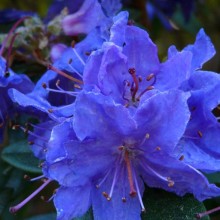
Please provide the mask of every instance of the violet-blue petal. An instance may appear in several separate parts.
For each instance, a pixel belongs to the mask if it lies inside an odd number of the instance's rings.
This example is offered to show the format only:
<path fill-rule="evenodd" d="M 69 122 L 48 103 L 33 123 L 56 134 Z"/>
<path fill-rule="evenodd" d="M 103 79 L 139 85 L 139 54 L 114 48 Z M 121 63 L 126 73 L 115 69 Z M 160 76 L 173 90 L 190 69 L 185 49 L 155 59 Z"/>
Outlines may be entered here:
<path fill-rule="evenodd" d="M 92 54 L 88 62 L 84 72 L 84 83 L 90 85 L 95 85 L 101 90 L 103 94 L 112 96 L 116 102 L 120 103 L 124 103 L 123 93 L 125 89 L 124 83 L 127 73 L 128 77 L 127 78 L 130 78 L 130 76 L 127 72 L 126 63 L 126 57 L 122 53 L 121 48 L 112 43 L 104 43 L 102 49 Z"/>
<path fill-rule="evenodd" d="M 121 1 L 119 0 L 101 0 L 100 2 L 103 10 L 106 15 L 106 16 L 110 17 L 108 16 L 112 16 L 117 13 L 118 13 L 122 6 Z"/>
<path fill-rule="evenodd" d="M 170 58 L 165 62 L 161 64 L 159 72 L 156 75 L 156 80 L 155 87 L 161 91 L 165 91 L 170 89 L 179 88 L 183 82 L 187 80 L 190 76 L 190 73 L 192 56 L 191 52 L 185 51 L 181 52 L 179 52 Z"/>
<path fill-rule="evenodd" d="M 101 20 L 105 18 L 105 16 L 100 5 L 97 0 L 85 0 L 82 5 L 78 11 L 72 14 L 68 15 L 63 19 L 62 24 L 63 29 L 66 34 L 69 35 L 87 34 L 88 33 L 99 24 Z"/>
<path fill-rule="evenodd" d="M 134 117 L 134 119 L 138 126 L 138 132 L 144 135 L 148 134 L 150 136 L 143 145 L 143 146 L 147 152 L 151 152 L 155 151 L 157 147 L 168 153 L 172 151 L 182 136 L 186 128 L 190 115 L 187 103 L 188 96 L 189 95 L 177 90 L 170 90 L 170 91 L 159 93 L 146 100 L 141 101 Z"/>
<path fill-rule="evenodd" d="M 82 92 L 84 93 L 79 94 L 75 103 L 74 116 L 75 114 L 73 125 L 75 131 L 78 138 L 81 140 L 85 139 L 87 137 L 93 138 L 94 137 L 103 137 L 107 133 L 112 136 L 117 136 L 120 134 L 128 134 L 136 128 L 136 124 L 129 113 L 129 111 L 123 105 L 117 104 L 114 101 L 111 97 L 102 95 L 102 94 L 88 92 L 88 93 Z M 93 129 L 89 129 L 92 125 Z M 116 127 L 115 125 L 119 125 Z"/>
<path fill-rule="evenodd" d="M 54 198 L 54 202 L 57 212 L 57 220 L 69 220 L 76 217 L 81 217 L 89 208 L 91 204 L 90 193 L 90 187 L 89 182 L 88 184 L 82 187 L 72 187 L 74 188 L 66 187 L 60 187 L 57 191 Z"/>
<path fill-rule="evenodd" d="M 144 155 L 147 159 L 147 165 L 143 163 L 142 166 L 146 172 L 141 173 L 147 185 L 153 187 L 162 188 L 170 192 L 174 192 L 178 195 L 182 196 L 187 193 L 191 193 L 200 201 L 216 196 L 220 196 L 220 188 L 213 184 L 209 184 L 208 180 L 206 178 L 203 174 L 191 166 L 177 159 L 173 158 L 168 155 L 163 151 L 158 151 L 150 155 Z M 172 180 L 174 184 L 172 186 L 168 186 L 168 180 Z"/>
<path fill-rule="evenodd" d="M 53 1 L 49 8 L 46 16 L 44 20 L 46 21 L 44 22 L 49 22 L 51 20 L 59 14 L 60 14 L 62 10 L 66 7 L 67 8 L 69 13 L 75 13 L 81 6 L 83 2 L 83 0 L 76 0 L 72 1 L 66 0 L 53 0 Z"/>
<path fill-rule="evenodd" d="M 54 62 L 58 60 L 63 54 L 63 53 L 67 47 L 66 45 L 59 43 L 60 44 L 56 44 L 51 48 L 50 55 L 52 62 Z"/>
<path fill-rule="evenodd" d="M 197 35 L 195 43 L 184 48 L 185 51 L 191 51 L 193 55 L 192 60 L 192 68 L 191 66 L 192 71 L 194 70 L 201 69 L 204 63 L 211 59 L 215 54 L 215 49 L 210 39 L 206 34 L 202 28 Z"/>
<path fill-rule="evenodd" d="M 121 12 L 113 18 L 113 24 L 110 30 L 110 41 L 115 43 L 116 45 L 123 46 L 125 37 L 125 31 L 127 26 L 129 15 L 127 11 L 123 11 Z"/>

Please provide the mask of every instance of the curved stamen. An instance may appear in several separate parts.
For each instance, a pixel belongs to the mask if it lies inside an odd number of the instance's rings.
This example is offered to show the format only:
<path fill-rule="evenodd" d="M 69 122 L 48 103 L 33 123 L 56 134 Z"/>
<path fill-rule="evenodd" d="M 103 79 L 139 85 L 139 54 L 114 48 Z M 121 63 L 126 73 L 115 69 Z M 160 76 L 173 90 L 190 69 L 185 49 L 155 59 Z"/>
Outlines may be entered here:
<path fill-rule="evenodd" d="M 101 181 L 101 182 L 96 185 L 96 188 L 102 187 L 101 186 L 105 181 L 109 175 L 111 171 L 111 169 L 110 169 Z"/>
<path fill-rule="evenodd" d="M 13 36 L 10 43 L 8 51 L 6 61 L 5 73 L 6 77 L 8 73 L 9 74 L 8 70 L 9 66 L 9 60 L 13 46 L 15 39 L 19 34 L 17 33 L 14 35 Z"/>
<path fill-rule="evenodd" d="M 135 169 L 133 169 L 134 177 L 135 186 L 137 191 L 138 197 L 142 210 L 142 212 L 145 212 L 146 210 L 143 203 L 140 191 L 136 176 Z"/>
<path fill-rule="evenodd" d="M 69 79 L 74 82 L 81 84 L 83 84 L 83 81 L 80 80 L 73 77 L 62 71 L 51 65 L 48 65 L 48 69 L 51 70 L 52 70 L 58 74 L 59 74 Z"/>
<path fill-rule="evenodd" d="M 24 200 L 22 202 L 15 206 L 11 207 L 10 207 L 9 211 L 12 213 L 15 213 L 16 212 L 26 204 L 33 198 L 48 185 L 51 181 L 49 178 L 48 180 L 47 180 L 36 190 Z"/>
<path fill-rule="evenodd" d="M 13 25 L 8 34 L 2 43 L 2 45 L 0 49 L 0 55 L 1 57 L 3 53 L 6 45 L 11 35 L 18 26 L 19 25 L 26 19 L 31 18 L 30 16 L 25 16 L 20 19 Z"/>
<path fill-rule="evenodd" d="M 29 180 L 29 181 L 33 182 L 34 181 L 39 180 L 43 178 L 45 178 L 45 176 L 43 175 L 36 177 Z"/>
<path fill-rule="evenodd" d="M 50 92 L 61 93 L 61 94 L 65 94 L 76 97 L 76 95 L 79 93 L 77 92 L 67 91 L 63 90 L 59 90 L 48 88 L 44 82 L 42 85 L 42 86 L 44 89 Z"/>
<path fill-rule="evenodd" d="M 78 53 L 74 47 L 75 46 L 75 42 L 73 40 L 71 44 L 71 45 L 74 53 L 82 64 L 83 64 L 84 67 L 85 65 L 85 63 Z"/>

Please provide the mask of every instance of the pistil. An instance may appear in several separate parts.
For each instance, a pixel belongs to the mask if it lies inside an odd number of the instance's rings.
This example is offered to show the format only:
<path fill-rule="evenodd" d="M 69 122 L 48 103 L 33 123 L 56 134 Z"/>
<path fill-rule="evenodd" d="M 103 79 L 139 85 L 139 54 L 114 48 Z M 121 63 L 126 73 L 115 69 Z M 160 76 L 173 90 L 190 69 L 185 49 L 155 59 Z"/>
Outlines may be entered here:
<path fill-rule="evenodd" d="M 137 195 L 135 194 L 137 194 L 135 189 L 133 180 L 132 167 L 131 162 L 129 157 L 129 153 L 126 149 L 125 152 L 125 159 L 124 157 L 126 165 L 128 174 L 128 179 L 130 187 L 130 194 L 129 192 L 130 196 L 132 196 L 133 197 Z"/>

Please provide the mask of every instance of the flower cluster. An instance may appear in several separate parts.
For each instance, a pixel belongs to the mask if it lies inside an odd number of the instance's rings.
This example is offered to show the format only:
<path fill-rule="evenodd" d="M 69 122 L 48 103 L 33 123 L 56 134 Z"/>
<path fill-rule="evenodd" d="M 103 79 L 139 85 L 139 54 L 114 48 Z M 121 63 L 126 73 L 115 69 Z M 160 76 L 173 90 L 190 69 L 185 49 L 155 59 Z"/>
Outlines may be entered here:
<path fill-rule="evenodd" d="M 151 40 L 146 31 L 129 23 L 127 11 L 116 14 L 121 5 L 118 0 L 116 5 L 109 1 L 85 0 L 77 11 L 65 18 L 62 23 L 65 32 L 72 35 L 83 33 L 87 35 L 84 39 L 70 47 L 64 47 L 55 60 L 54 64 L 48 66 L 48 70 L 38 81 L 33 89 L 21 90 L 19 85 L 24 83 L 24 79 L 16 80 L 16 86 L 11 86 L 7 79 L 13 84 L 14 75 L 7 78 L 1 77 L 1 84 L 6 87 L 11 100 L 19 106 L 22 110 L 31 114 L 35 114 L 41 122 L 31 131 L 25 131 L 29 133 L 29 142 L 36 157 L 43 161 L 42 167 L 43 177 L 47 179 L 42 188 L 54 179 L 60 185 L 53 197 L 57 213 L 57 219 L 66 220 L 81 216 L 92 206 L 94 219 L 124 219 L 129 220 L 140 219 L 140 213 L 145 210 L 142 198 L 145 186 L 160 188 L 181 196 L 190 193 L 200 201 L 220 195 L 220 188 L 213 184 L 209 183 L 203 173 L 210 173 L 220 170 L 220 140 L 219 136 L 220 126 L 212 111 L 220 103 L 220 99 L 217 95 L 220 88 L 220 78 L 218 74 L 202 70 L 202 65 L 214 56 L 216 50 L 202 28 L 198 33 L 194 44 L 190 45 L 179 51 L 173 45 L 169 48 L 166 62 L 160 62 L 157 52 L 157 47 Z M 0 63 L 0 73 L 3 73 L 5 63 L 1 58 Z M 11 208 L 12 213 L 17 211 L 23 204 Z M 1 115 L 5 114 L 5 105 L 1 105 Z M 95 19 L 98 13 L 99 19 Z"/>

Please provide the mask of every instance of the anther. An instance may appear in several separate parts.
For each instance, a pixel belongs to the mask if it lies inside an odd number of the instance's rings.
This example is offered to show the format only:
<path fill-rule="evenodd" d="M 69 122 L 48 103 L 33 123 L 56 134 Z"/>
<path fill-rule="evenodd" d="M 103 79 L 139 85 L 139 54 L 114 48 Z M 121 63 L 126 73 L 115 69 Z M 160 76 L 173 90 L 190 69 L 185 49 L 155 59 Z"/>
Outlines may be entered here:
<path fill-rule="evenodd" d="M 132 26 L 135 24 L 135 21 L 131 19 L 129 19 L 127 23 L 127 25 Z"/>
<path fill-rule="evenodd" d="M 23 178 L 28 181 L 31 179 L 30 176 L 29 177 L 26 173 Z"/>
<path fill-rule="evenodd" d="M 142 78 L 143 77 L 139 76 L 138 77 L 139 82 L 142 82 Z"/>
<path fill-rule="evenodd" d="M 148 81 L 149 81 L 156 76 L 152 73 L 148 75 L 146 79 Z"/>
<path fill-rule="evenodd" d="M 91 53 L 92 52 L 85 52 L 85 55 L 89 56 Z"/>
<path fill-rule="evenodd" d="M 185 160 L 184 159 L 184 155 L 181 155 L 179 159 L 181 161 Z"/>
<path fill-rule="evenodd" d="M 167 177 L 168 185 L 168 187 L 173 187 L 175 183 L 170 177 Z"/>
<path fill-rule="evenodd" d="M 146 139 L 149 139 L 150 138 L 150 134 L 148 132 L 145 136 Z"/>
<path fill-rule="evenodd" d="M 132 75 L 134 75 L 136 72 L 135 68 L 129 68 L 128 72 Z"/>
<path fill-rule="evenodd" d="M 122 202 L 125 203 L 126 202 L 126 198 L 124 197 L 122 197 Z"/>
<path fill-rule="evenodd" d="M 7 70 L 4 74 L 5 79 L 6 78 L 10 76 L 10 72 L 8 71 Z"/>
<path fill-rule="evenodd" d="M 199 136 L 200 137 L 204 136 L 203 135 L 201 131 L 200 130 L 197 132 Z"/>
<path fill-rule="evenodd" d="M 161 147 L 157 146 L 156 149 L 157 151 L 161 151 Z"/>
<path fill-rule="evenodd" d="M 50 113 L 53 113 L 53 110 L 52 109 L 48 109 L 49 114 Z"/>
<path fill-rule="evenodd" d="M 20 125 L 13 125 L 12 128 L 12 130 L 18 130 L 20 127 Z"/>
<path fill-rule="evenodd" d="M 68 62 L 68 64 L 71 64 L 73 60 L 72 59 L 71 57 Z"/>
<path fill-rule="evenodd" d="M 120 146 L 119 145 L 118 150 L 122 151 L 124 148 L 124 146 Z"/>
<path fill-rule="evenodd" d="M 106 192 L 102 192 L 102 195 L 107 199 L 109 196 Z"/>
<path fill-rule="evenodd" d="M 46 83 L 42 83 L 42 86 L 45 90 L 47 87 Z"/>

